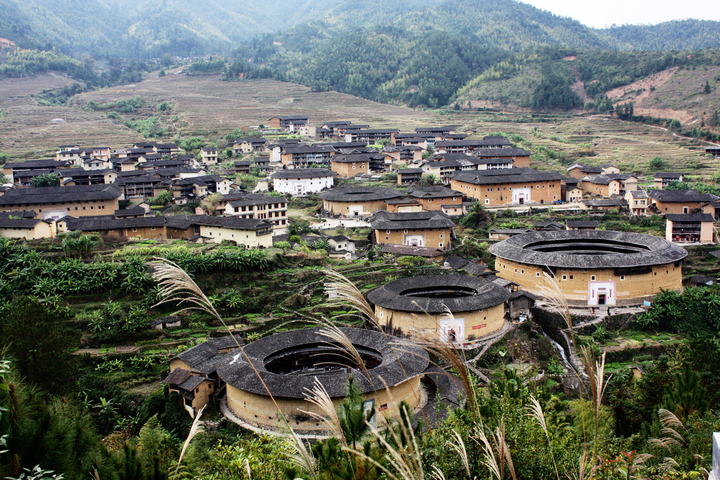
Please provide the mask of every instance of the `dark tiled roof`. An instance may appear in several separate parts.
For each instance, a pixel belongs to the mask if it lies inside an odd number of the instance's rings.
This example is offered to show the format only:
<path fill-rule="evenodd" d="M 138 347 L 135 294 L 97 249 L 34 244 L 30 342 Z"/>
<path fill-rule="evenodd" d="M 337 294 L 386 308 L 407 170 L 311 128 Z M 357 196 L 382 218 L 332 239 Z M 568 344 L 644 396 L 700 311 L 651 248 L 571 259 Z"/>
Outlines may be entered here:
<path fill-rule="evenodd" d="M 176 368 L 162 381 L 172 386 L 177 386 L 181 384 L 191 375 L 190 371 L 180 368 Z"/>
<path fill-rule="evenodd" d="M 523 149 L 515 148 L 478 148 L 472 151 L 472 155 L 482 158 L 493 157 L 502 158 L 511 157 L 526 156 L 530 156 L 531 152 L 527 150 Z"/>
<path fill-rule="evenodd" d="M 624 268 L 665 264 L 683 260 L 688 253 L 682 248 L 674 245 L 659 237 L 634 233 L 596 230 L 562 230 L 549 232 L 534 232 L 512 237 L 489 247 L 490 253 L 501 258 L 521 263 L 533 265 L 564 268 Z"/>
<path fill-rule="evenodd" d="M 125 209 L 117 210 L 116 209 L 114 213 L 115 217 L 125 217 L 143 215 L 147 213 L 145 209 L 139 205 L 135 205 Z"/>
<path fill-rule="evenodd" d="M 654 178 L 659 179 L 667 179 L 678 180 L 683 177 L 681 173 L 663 172 L 656 172 L 654 176 Z"/>
<path fill-rule="evenodd" d="M 620 197 L 615 198 L 605 199 L 587 200 L 583 200 L 582 203 L 588 207 L 623 207 L 628 205 L 627 201 Z"/>
<path fill-rule="evenodd" d="M 319 178 L 331 177 L 338 175 L 334 172 L 327 169 L 313 169 L 309 168 L 307 169 L 293 169 L 277 171 L 270 175 L 271 178 L 276 179 L 296 179 Z"/>
<path fill-rule="evenodd" d="M 370 162 L 371 158 L 371 154 L 364 154 L 356 154 L 336 155 L 330 160 L 334 163 L 351 163 L 366 162 Z"/>
<path fill-rule="evenodd" d="M 371 221 L 371 227 L 375 230 L 380 230 L 429 229 L 452 228 L 456 226 L 454 222 L 441 212 L 421 212 L 399 213 L 389 213 L 385 211 L 379 211 L 372 216 Z"/>
<path fill-rule="evenodd" d="M 409 277 L 396 280 L 373 290 L 367 294 L 368 301 L 384 308 L 409 312 L 435 314 L 444 313 L 447 307 L 453 312 L 470 312 L 502 304 L 509 298 L 510 292 L 497 286 L 493 283 L 477 277 L 460 275 L 440 275 L 436 276 Z M 443 298 L 440 292 L 447 292 L 452 290 L 467 292 L 467 296 L 455 296 L 449 295 Z M 423 296 L 422 292 L 428 292 L 429 296 Z"/>
<path fill-rule="evenodd" d="M 385 200 L 404 197 L 405 194 L 393 188 L 371 187 L 340 187 L 321 193 L 320 198 L 324 200 L 342 202 L 361 202 Z"/>
<path fill-rule="evenodd" d="M 263 382 L 275 397 L 301 399 L 314 384 L 316 376 L 296 374 L 281 374 L 268 371 L 265 366 L 268 357 L 283 351 L 301 348 L 306 345 L 313 348 L 331 341 L 328 337 L 322 336 L 317 328 L 285 332 L 262 338 L 244 347 L 245 356 L 241 351 L 228 353 L 217 368 L 220 379 L 233 387 L 262 396 L 268 396 L 265 387 L 255 372 L 259 372 Z M 429 357 L 425 350 L 406 340 L 386 335 L 378 331 L 350 328 L 340 329 L 357 348 L 378 352 L 382 358 L 381 364 L 369 370 L 372 384 L 362 375 L 354 375 L 358 385 L 363 393 L 400 384 L 421 374 L 429 366 Z M 317 376 L 331 398 L 340 398 L 346 396 L 346 387 L 349 373 L 341 369 L 326 372 Z M 248 363 L 245 355 L 251 360 L 253 367 Z"/>
<path fill-rule="evenodd" d="M 699 213 L 695 214 L 666 214 L 665 216 L 667 220 L 674 222 L 686 222 L 690 223 L 701 222 L 714 222 L 714 217 L 710 214 L 706 214 Z"/>
<path fill-rule="evenodd" d="M 420 168 L 408 168 L 406 169 L 400 169 L 396 172 L 400 175 L 423 174 L 423 170 Z"/>
<path fill-rule="evenodd" d="M 629 192 L 632 198 L 637 199 L 645 199 L 649 198 L 649 197 L 648 193 L 644 190 L 635 190 Z"/>
<path fill-rule="evenodd" d="M 30 229 L 34 228 L 38 224 L 44 220 L 39 219 L 17 218 L 11 218 L 12 212 L 7 215 L 0 215 L 0 228 L 9 228 Z"/>
<path fill-rule="evenodd" d="M 453 190 L 442 186 L 430 186 L 428 187 L 416 187 L 409 190 L 408 195 L 415 198 L 435 198 L 458 197 L 462 197 L 462 193 Z"/>
<path fill-rule="evenodd" d="M 233 207 L 241 206 L 264 205 L 282 203 L 287 203 L 287 198 L 267 195 L 248 193 L 233 193 L 223 196 L 223 200 L 228 202 Z"/>
<path fill-rule="evenodd" d="M 530 168 L 514 168 L 512 169 L 489 170 L 483 171 L 473 171 L 457 172 L 452 178 L 459 181 L 476 185 L 486 185 L 512 183 L 528 183 L 542 181 L 551 181 L 562 180 L 563 177 L 557 172 L 543 172 L 534 170 Z"/>
<path fill-rule="evenodd" d="M 719 198 L 711 194 L 703 194 L 693 189 L 688 189 L 686 190 L 654 190 L 649 192 L 650 199 L 651 198 L 661 202 L 668 203 L 695 202 L 713 202 Z"/>
<path fill-rule="evenodd" d="M 215 371 L 219 363 L 225 354 L 220 351 L 233 348 L 236 344 L 234 339 L 230 336 L 225 337 L 212 338 L 179 354 L 176 358 L 182 360 L 195 371 L 205 374 L 209 374 Z M 234 336 L 240 345 L 245 345 L 240 336 Z"/>
<path fill-rule="evenodd" d="M 470 275 L 480 276 L 487 271 L 487 265 L 483 264 L 479 264 L 461 257 L 459 256 L 454 256 L 445 259 L 453 270 L 462 270 L 466 271 Z"/>
<path fill-rule="evenodd" d="M 34 187 L 10 190 L 6 191 L 4 195 L 0 196 L 0 205 L 28 205 L 42 203 L 57 203 L 91 201 L 109 200 L 118 199 L 121 195 L 120 191 L 116 186 L 103 184 L 101 185 L 77 186 L 53 187 Z"/>
<path fill-rule="evenodd" d="M 2 168 L 16 170 L 41 169 L 51 169 L 68 167 L 70 165 L 68 161 L 59 161 L 49 159 L 45 160 L 31 160 L 23 162 L 9 162 L 4 164 Z"/>
<path fill-rule="evenodd" d="M 63 219 L 66 222 L 68 230 L 75 231 L 98 231 L 119 229 L 132 228 L 161 228 L 166 224 L 165 217 L 140 217 L 116 218 L 111 215 L 102 215 L 100 216 L 88 216 L 76 218 L 68 216 Z"/>

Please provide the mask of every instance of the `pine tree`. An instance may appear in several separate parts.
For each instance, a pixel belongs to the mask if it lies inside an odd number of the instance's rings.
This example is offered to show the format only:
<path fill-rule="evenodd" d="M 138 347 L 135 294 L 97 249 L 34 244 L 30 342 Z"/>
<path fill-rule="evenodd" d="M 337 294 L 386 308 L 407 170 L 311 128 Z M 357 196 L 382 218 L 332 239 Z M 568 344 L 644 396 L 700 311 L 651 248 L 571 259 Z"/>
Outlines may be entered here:
<path fill-rule="evenodd" d="M 706 79 L 706 83 L 704 87 L 704 93 L 707 94 L 711 93 L 711 88 L 708 81 Z"/>
<path fill-rule="evenodd" d="M 693 412 L 698 412 L 702 413 L 708 408 L 708 401 L 704 390 L 700 384 L 700 377 L 690 368 L 690 364 L 685 364 L 681 372 L 677 372 L 673 375 L 674 379 L 673 384 L 666 388 L 663 400 L 665 408 L 674 413 L 681 421 L 685 422 Z"/>

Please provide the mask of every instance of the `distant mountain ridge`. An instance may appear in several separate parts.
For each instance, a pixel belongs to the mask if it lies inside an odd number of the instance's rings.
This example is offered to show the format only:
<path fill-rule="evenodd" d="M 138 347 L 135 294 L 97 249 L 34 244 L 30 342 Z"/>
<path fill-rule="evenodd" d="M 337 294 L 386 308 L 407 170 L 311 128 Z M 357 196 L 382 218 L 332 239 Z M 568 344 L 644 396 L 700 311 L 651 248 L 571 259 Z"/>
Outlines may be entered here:
<path fill-rule="evenodd" d="M 625 26 L 602 30 L 592 29 L 575 20 L 559 16 L 513 0 L 420 0 L 393 2 L 377 0 L 352 1 L 344 0 L 9 0 L 0 0 L 0 37 L 8 38 L 23 47 L 54 46 L 75 57 L 85 53 L 98 57 L 120 56 L 157 57 L 165 53 L 176 55 L 198 55 L 226 52 L 239 43 L 270 35 L 285 36 L 316 29 L 316 41 L 339 36 L 357 29 L 388 25 L 412 32 L 443 31 L 480 45 L 516 50 L 546 46 L 630 50 L 692 50 L 720 46 L 720 22 L 693 20 L 669 22 L 652 26 Z"/>

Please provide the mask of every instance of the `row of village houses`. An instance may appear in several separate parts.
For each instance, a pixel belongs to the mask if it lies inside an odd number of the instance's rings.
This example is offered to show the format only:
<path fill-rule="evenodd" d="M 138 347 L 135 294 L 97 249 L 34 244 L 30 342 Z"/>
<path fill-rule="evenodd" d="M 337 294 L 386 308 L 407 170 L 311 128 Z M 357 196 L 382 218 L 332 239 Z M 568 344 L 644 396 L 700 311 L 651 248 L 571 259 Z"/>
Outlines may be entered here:
<path fill-rule="evenodd" d="M 6 190 L 0 197 L 0 235 L 30 239 L 49 237 L 71 230 L 121 237 L 160 238 L 181 238 L 219 242 L 225 240 L 250 247 L 267 247 L 273 245 L 272 231 L 287 226 L 287 197 L 233 191 L 223 196 L 198 215 L 186 217 L 156 216 L 145 203 L 120 210 L 119 203 L 122 194 L 116 185 L 14 188 Z M 412 187 L 405 191 L 384 187 L 351 187 L 325 188 L 320 195 L 323 216 L 370 219 L 375 244 L 402 246 L 401 253 L 417 251 L 420 256 L 436 256 L 452 247 L 454 219 L 466 212 L 469 205 L 481 198 L 489 200 L 486 205 L 509 204 L 537 204 L 546 199 L 548 203 L 560 193 L 563 179 L 558 173 L 521 169 L 458 172 L 452 179 L 452 188 L 442 186 Z M 691 190 L 658 190 L 647 192 L 636 190 L 630 194 L 643 192 L 648 206 L 635 214 L 659 213 L 667 218 L 667 236 L 669 240 L 681 242 L 713 242 L 713 223 L 720 211 L 718 197 Z M 307 173 L 312 178 L 334 179 L 334 172 L 320 169 L 298 169 L 278 173 Z M 610 199 L 599 210 L 606 211 L 619 205 Z M 598 199 L 580 203 L 590 212 L 590 204 Z M 589 223 L 576 228 L 592 228 Z"/>

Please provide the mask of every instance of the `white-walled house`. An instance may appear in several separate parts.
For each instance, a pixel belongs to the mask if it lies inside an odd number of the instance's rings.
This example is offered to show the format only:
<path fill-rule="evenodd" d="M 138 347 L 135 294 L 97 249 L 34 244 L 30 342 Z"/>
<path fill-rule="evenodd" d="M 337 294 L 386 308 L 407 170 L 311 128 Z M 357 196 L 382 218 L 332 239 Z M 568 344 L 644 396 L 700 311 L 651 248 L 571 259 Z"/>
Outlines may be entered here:
<path fill-rule="evenodd" d="M 290 194 L 296 196 L 303 196 L 309 194 L 317 193 L 334 187 L 334 178 L 337 174 L 331 170 L 325 169 L 310 168 L 306 169 L 302 168 L 298 169 L 283 170 L 276 172 L 271 175 L 275 191 L 284 194 Z"/>

